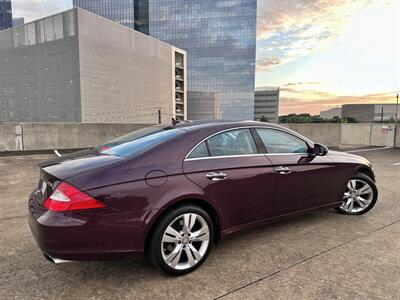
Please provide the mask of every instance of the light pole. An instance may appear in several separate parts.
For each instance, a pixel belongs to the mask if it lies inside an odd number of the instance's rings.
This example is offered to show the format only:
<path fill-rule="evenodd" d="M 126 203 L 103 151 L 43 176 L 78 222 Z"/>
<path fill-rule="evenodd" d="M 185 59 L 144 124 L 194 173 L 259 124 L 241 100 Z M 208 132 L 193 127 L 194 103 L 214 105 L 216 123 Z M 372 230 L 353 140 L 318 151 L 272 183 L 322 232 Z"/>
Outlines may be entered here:
<path fill-rule="evenodd" d="M 398 120 L 398 113 L 399 97 L 399 93 L 397 93 L 396 100 L 397 98 L 396 103 L 395 118 L 395 122 L 397 126 Z"/>
<path fill-rule="evenodd" d="M 399 94 L 398 92 L 396 98 L 396 102 L 395 119 L 395 123 L 394 140 L 394 144 L 393 146 L 395 149 L 396 145 L 396 141 L 398 129 L 398 114 L 399 98 Z"/>

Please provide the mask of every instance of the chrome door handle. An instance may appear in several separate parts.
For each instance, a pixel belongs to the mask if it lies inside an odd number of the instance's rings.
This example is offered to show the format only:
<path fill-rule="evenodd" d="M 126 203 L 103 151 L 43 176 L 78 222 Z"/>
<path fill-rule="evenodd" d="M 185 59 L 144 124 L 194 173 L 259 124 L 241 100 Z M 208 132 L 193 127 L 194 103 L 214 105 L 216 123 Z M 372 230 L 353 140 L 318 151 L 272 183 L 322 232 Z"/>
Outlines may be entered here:
<path fill-rule="evenodd" d="M 276 168 L 276 170 L 279 174 L 286 175 L 291 173 L 292 171 L 291 169 L 285 166 L 280 166 Z"/>
<path fill-rule="evenodd" d="M 213 181 L 222 180 L 227 178 L 227 175 L 225 173 L 221 172 L 211 172 L 206 175 L 207 178 Z"/>

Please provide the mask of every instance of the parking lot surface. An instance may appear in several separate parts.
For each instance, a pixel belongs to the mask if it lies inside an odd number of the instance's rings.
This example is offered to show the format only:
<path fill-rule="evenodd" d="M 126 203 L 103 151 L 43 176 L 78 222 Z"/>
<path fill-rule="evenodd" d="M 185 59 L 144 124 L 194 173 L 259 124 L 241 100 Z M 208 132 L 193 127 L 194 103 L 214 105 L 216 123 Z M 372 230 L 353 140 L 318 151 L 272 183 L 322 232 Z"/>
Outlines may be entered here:
<path fill-rule="evenodd" d="M 195 272 L 182 277 L 170 277 L 158 271 L 147 260 L 141 263 L 107 262 L 80 262 L 55 265 L 44 259 L 31 234 L 26 219 L 26 207 L 27 197 L 38 181 L 37 163 L 53 155 L 40 155 L 0 157 L 0 299 L 57 299 L 61 298 L 78 299 L 175 299 L 308 299 L 400 299 L 400 163 L 400 150 L 385 149 L 357 153 L 371 160 L 375 169 L 379 191 L 379 199 L 374 209 L 363 216 L 351 216 L 341 215 L 330 209 L 309 214 L 276 224 L 262 226 L 254 230 L 243 232 L 219 243 L 213 250 L 206 262 Z"/>

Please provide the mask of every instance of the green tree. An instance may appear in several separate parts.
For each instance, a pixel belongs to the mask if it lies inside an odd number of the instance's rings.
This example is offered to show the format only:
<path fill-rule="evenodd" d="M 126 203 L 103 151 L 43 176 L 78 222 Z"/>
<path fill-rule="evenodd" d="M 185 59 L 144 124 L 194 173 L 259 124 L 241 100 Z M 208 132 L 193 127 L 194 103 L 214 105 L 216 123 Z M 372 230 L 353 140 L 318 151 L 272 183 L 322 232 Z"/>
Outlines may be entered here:
<path fill-rule="evenodd" d="M 279 122 L 282 123 L 357 123 L 357 119 L 350 117 L 345 117 L 339 118 L 341 117 L 336 116 L 331 119 L 324 119 L 322 118 L 318 115 L 312 115 L 308 113 L 303 113 L 301 114 L 290 114 L 282 116 L 279 117 Z"/>

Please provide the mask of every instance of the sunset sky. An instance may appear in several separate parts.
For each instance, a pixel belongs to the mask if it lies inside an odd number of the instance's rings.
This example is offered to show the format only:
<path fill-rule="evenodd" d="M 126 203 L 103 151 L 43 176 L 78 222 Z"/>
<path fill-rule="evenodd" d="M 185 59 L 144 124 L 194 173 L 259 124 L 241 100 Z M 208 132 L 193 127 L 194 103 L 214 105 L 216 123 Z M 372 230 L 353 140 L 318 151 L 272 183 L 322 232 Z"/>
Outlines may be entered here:
<path fill-rule="evenodd" d="M 307 112 L 317 114 L 321 111 L 345 103 L 391 102 L 395 104 L 395 94 L 400 88 L 400 0 L 359 0 L 355 1 L 335 0 L 266 0 L 258 2 L 258 37 L 256 86 L 281 86 L 280 114 Z"/>
<path fill-rule="evenodd" d="M 400 90 L 400 0 L 258 0 L 257 63 L 256 86 L 281 86 L 280 114 L 307 112 L 317 114 L 323 110 L 345 103 L 366 103 L 371 102 L 394 103 L 396 92 Z M 13 0 L 13 17 L 23 16 L 29 21 L 72 7 L 71 0 Z"/>

